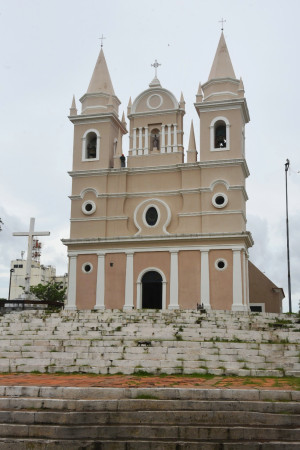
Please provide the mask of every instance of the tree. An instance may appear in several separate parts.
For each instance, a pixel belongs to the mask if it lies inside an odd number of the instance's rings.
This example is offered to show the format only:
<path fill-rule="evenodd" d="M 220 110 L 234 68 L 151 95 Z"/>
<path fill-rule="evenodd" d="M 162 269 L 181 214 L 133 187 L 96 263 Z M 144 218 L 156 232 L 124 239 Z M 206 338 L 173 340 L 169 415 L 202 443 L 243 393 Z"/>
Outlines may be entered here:
<path fill-rule="evenodd" d="M 67 288 L 62 286 L 64 285 L 63 284 L 58 282 L 52 281 L 51 281 L 46 284 L 39 284 L 35 286 L 31 286 L 30 288 L 30 292 L 34 294 L 38 299 L 47 301 L 56 302 L 64 302 L 64 301 L 66 297 L 66 292 Z"/>

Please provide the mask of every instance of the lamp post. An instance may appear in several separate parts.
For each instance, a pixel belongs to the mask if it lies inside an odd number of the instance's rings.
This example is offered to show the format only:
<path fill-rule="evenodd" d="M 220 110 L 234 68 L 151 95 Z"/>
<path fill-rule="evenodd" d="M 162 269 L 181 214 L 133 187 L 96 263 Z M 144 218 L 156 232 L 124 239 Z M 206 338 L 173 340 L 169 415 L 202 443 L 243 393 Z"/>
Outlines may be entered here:
<path fill-rule="evenodd" d="M 289 232 L 288 211 L 288 199 L 287 178 L 287 173 L 289 169 L 290 162 L 287 158 L 285 165 L 285 178 L 286 198 L 286 226 L 287 246 L 287 255 L 288 275 L 288 286 L 289 306 L 289 313 L 292 313 L 291 290 L 290 267 L 290 261 L 289 240 Z"/>
<path fill-rule="evenodd" d="M 10 300 L 11 283 L 12 274 L 15 270 L 13 268 L 11 269 L 10 270 L 10 274 L 9 289 L 8 300 Z"/>

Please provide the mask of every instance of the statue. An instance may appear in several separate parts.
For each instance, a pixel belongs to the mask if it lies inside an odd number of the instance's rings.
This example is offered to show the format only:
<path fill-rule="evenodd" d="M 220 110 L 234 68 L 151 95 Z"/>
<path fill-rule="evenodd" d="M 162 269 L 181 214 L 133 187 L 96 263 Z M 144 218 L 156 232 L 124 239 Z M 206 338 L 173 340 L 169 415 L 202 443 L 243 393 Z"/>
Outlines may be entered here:
<path fill-rule="evenodd" d="M 153 139 L 153 148 L 157 148 L 158 150 L 159 146 L 159 140 L 156 134 Z"/>

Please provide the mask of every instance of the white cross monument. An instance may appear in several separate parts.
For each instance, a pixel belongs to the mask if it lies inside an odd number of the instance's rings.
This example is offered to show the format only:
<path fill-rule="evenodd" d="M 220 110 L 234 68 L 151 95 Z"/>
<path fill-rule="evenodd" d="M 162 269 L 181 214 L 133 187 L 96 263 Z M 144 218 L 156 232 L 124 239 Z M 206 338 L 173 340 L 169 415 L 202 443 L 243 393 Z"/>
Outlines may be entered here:
<path fill-rule="evenodd" d="M 25 289 L 24 293 L 21 297 L 25 299 L 31 299 L 32 295 L 30 293 L 31 266 L 32 258 L 33 236 L 49 236 L 51 232 L 41 231 L 34 231 L 35 219 L 36 218 L 31 218 L 30 220 L 30 224 L 29 231 L 27 232 L 17 232 L 13 233 L 13 236 L 28 236 L 28 244 L 27 257 L 26 266 L 25 285 Z"/>

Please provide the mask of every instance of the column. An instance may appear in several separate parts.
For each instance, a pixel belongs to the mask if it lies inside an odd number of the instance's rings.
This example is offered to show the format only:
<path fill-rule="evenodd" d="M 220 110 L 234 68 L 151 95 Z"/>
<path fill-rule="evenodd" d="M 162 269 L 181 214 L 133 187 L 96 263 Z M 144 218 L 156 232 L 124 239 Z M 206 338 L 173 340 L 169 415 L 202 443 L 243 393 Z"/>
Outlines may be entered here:
<path fill-rule="evenodd" d="M 136 152 L 137 147 L 136 142 L 137 138 L 136 140 L 137 137 L 136 132 L 136 128 L 133 128 L 133 143 L 132 154 L 134 157 L 137 153 Z"/>
<path fill-rule="evenodd" d="M 179 309 L 178 298 L 178 250 L 171 250 L 170 253 L 171 257 L 170 268 L 170 301 L 168 309 L 174 310 L 175 309 Z"/>
<path fill-rule="evenodd" d="M 67 304 L 65 308 L 67 310 L 76 310 L 76 277 L 77 259 L 77 255 L 75 256 L 69 256 L 69 272 L 68 289 Z"/>
<path fill-rule="evenodd" d="M 173 141 L 173 152 L 177 152 L 178 151 L 177 142 L 177 124 L 173 124 L 173 134 L 174 132 Z"/>
<path fill-rule="evenodd" d="M 125 291 L 125 303 L 123 308 L 124 312 L 126 310 L 130 310 L 134 308 L 133 299 L 133 259 L 134 253 L 127 253 L 126 264 L 126 270 Z"/>
<path fill-rule="evenodd" d="M 148 127 L 145 127 L 145 135 L 144 140 L 145 138 L 144 147 L 144 153 L 145 155 L 149 153 L 149 149 L 148 144 L 149 146 L 148 141 L 149 143 L 148 132 Z"/>
<path fill-rule="evenodd" d="M 165 125 L 162 125 L 161 128 L 161 153 L 165 153 L 166 150 L 165 145 Z"/>
<path fill-rule="evenodd" d="M 210 293 L 209 260 L 209 251 L 207 250 L 203 250 L 205 251 L 201 251 L 201 263 L 200 296 L 200 303 L 203 304 L 206 310 L 210 310 L 211 309 L 210 300 Z"/>
<path fill-rule="evenodd" d="M 242 292 L 242 281 L 241 258 L 241 251 L 239 250 L 233 250 L 233 299 L 232 310 L 235 311 L 244 311 L 244 306 L 242 301 L 243 297 Z"/>
<path fill-rule="evenodd" d="M 96 296 L 96 303 L 94 307 L 94 309 L 99 310 L 104 310 L 105 308 L 105 304 L 104 300 L 105 296 L 105 254 L 103 253 L 98 253 L 98 260 L 97 275 Z"/>
<path fill-rule="evenodd" d="M 143 154 L 142 137 L 142 127 L 139 127 L 139 139 L 138 154 L 141 155 Z"/>
<path fill-rule="evenodd" d="M 171 124 L 166 125 L 168 126 L 168 135 L 167 150 L 168 153 L 171 152 L 172 148 L 171 150 Z"/>

